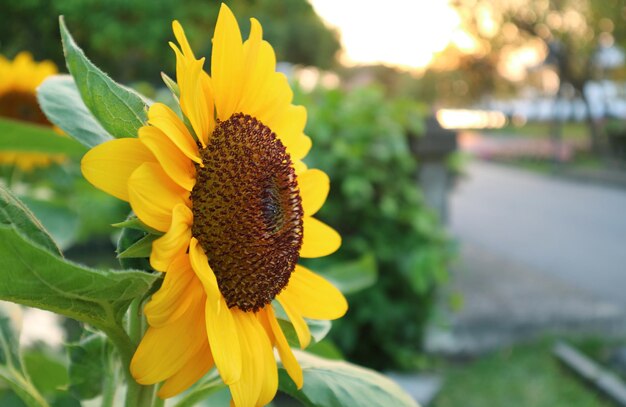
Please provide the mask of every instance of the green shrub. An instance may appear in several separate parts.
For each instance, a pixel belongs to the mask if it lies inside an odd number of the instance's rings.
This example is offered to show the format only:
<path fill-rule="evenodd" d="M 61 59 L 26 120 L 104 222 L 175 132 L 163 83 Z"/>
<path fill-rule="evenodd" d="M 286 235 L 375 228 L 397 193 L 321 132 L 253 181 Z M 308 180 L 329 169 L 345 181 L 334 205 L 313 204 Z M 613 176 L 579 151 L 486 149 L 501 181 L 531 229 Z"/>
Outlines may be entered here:
<path fill-rule="evenodd" d="M 605 126 L 605 131 L 607 138 L 609 153 L 613 158 L 622 162 L 626 162 L 626 121 L 617 119 L 610 119 Z"/>
<path fill-rule="evenodd" d="M 309 94 L 298 94 L 299 102 L 307 106 L 309 114 L 307 133 L 314 139 L 314 147 L 306 161 L 312 166 L 322 168 L 332 178 L 330 195 L 319 216 L 337 229 L 343 237 L 343 247 L 328 260 L 311 261 L 313 269 L 326 270 L 368 255 L 375 257 L 379 277 L 376 284 L 349 297 L 350 310 L 347 316 L 336 323 L 331 337 L 350 360 L 379 369 L 409 369 L 417 366 L 426 323 L 432 311 L 436 288 L 447 276 L 446 267 L 451 255 L 450 244 L 435 214 L 426 207 L 416 180 L 418 164 L 409 147 L 410 137 L 423 133 L 423 108 L 413 102 L 405 100 L 386 100 L 382 90 L 376 87 L 366 87 L 347 92 L 336 90 L 317 90 Z"/>

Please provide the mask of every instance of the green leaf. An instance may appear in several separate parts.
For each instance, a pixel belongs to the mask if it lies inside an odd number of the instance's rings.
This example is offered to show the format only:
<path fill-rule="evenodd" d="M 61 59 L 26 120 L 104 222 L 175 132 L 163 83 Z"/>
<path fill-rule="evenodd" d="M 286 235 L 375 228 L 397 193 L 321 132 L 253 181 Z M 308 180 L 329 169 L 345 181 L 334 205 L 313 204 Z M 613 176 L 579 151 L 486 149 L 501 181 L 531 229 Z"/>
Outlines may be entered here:
<path fill-rule="evenodd" d="M 106 333 L 119 349 L 125 362 L 129 362 L 132 355 L 132 346 L 121 325 L 122 318 L 131 301 L 146 294 L 157 279 L 156 275 L 134 270 L 101 270 L 84 267 L 63 259 L 47 233 L 26 207 L 6 190 L 0 186 L 0 266 L 0 299 L 55 312 L 92 325 Z"/>
<path fill-rule="evenodd" d="M 37 91 L 37 97 L 41 108 L 51 122 L 60 128 L 67 134 L 85 146 L 91 148 L 113 138 L 94 117 L 85 105 L 76 86 L 74 79 L 69 75 L 54 75 L 46 79 L 39 87 Z"/>
<path fill-rule="evenodd" d="M 68 381 L 68 370 L 65 355 L 50 347 L 40 343 L 31 348 L 28 348 L 23 351 L 23 361 L 27 372 L 34 386 L 44 395 L 51 398 L 57 393 L 59 389 L 67 387 Z"/>
<path fill-rule="evenodd" d="M 225 388 L 226 386 L 215 369 L 214 369 L 208 374 L 202 380 L 193 386 L 189 391 L 184 394 L 186 395 L 173 406 L 177 407 L 191 407 L 195 406 L 200 402 L 204 400 L 208 397 Z"/>
<path fill-rule="evenodd" d="M 322 270 L 321 274 L 336 286 L 343 294 L 348 294 L 360 291 L 371 286 L 376 282 L 378 275 L 377 265 L 375 257 L 371 254 L 367 254 L 355 261 L 345 262 L 334 265 L 326 270 Z"/>
<path fill-rule="evenodd" d="M 94 333 L 82 339 L 81 341 L 67 345 L 70 362 L 69 375 L 70 384 L 69 391 L 79 399 L 91 399 L 101 394 L 102 392 L 106 374 L 113 374 L 110 368 L 112 364 L 108 358 L 106 337 L 98 333 Z"/>
<path fill-rule="evenodd" d="M 282 366 L 279 370 L 279 389 L 297 399 L 307 406 L 312 407 L 350 407 L 357 406 L 380 407 L 418 407 L 417 403 L 394 382 L 388 378 L 372 370 L 361 367 L 342 361 L 327 360 L 301 351 L 294 350 L 297 359 L 302 368 L 304 377 L 304 384 L 302 389 L 298 390 Z"/>
<path fill-rule="evenodd" d="M 323 340 L 329 332 L 332 326 L 331 321 L 321 320 L 306 320 L 308 326 L 312 337 L 310 345 L 313 345 Z M 280 316 L 277 311 L 277 320 L 290 346 L 293 347 L 299 348 L 300 346 L 295 329 L 290 321 L 286 317 Z"/>
<path fill-rule="evenodd" d="M 0 185 L 0 226 L 8 227 L 12 229 L 17 233 L 43 248 L 54 254 L 61 255 L 60 251 L 56 244 L 49 234 L 43 227 L 39 221 L 25 205 L 7 189 Z"/>
<path fill-rule="evenodd" d="M 278 301 L 274 301 L 272 305 L 275 311 L 277 320 L 288 342 L 291 347 L 299 348 L 300 344 L 294 327 L 287 316 L 284 310 Z M 319 320 L 305 319 L 311 334 L 311 340 L 310 345 L 313 345 L 323 340 L 329 332 L 332 326 L 331 322 L 326 320 Z"/>
<path fill-rule="evenodd" d="M 5 303 L 0 303 L 0 365 L 11 366 L 19 370 L 23 370 L 23 365 L 19 349 L 19 342 L 20 328 L 22 316 L 22 311 L 20 307 L 15 304 Z"/>
<path fill-rule="evenodd" d="M 178 100 L 180 96 L 180 90 L 178 84 L 171 78 L 166 74 L 163 72 L 161 72 L 161 76 L 163 81 L 166 86 L 172 93 L 176 100 L 178 101 Z"/>
<path fill-rule="evenodd" d="M 80 401 L 76 399 L 65 391 L 59 389 L 55 395 L 51 403 L 51 407 L 82 407 Z"/>
<path fill-rule="evenodd" d="M 117 257 L 121 259 L 132 258 L 149 258 L 152 250 L 152 244 L 159 236 L 148 234 L 130 246 L 118 255 Z"/>
<path fill-rule="evenodd" d="M 125 311 L 132 300 L 145 294 L 158 276 L 143 272 L 131 270 L 120 271 L 92 269 L 75 264 L 53 254 L 28 240 L 8 227 L 0 226 L 0 266 L 0 299 L 6 300 L 58 313 L 92 325 L 105 331 L 118 328 Z"/>
<path fill-rule="evenodd" d="M 344 360 L 345 357 L 334 342 L 326 337 L 325 339 L 307 348 L 307 352 L 323 358 L 337 360 Z"/>
<path fill-rule="evenodd" d="M 2 388 L 0 391 L 0 406 L 23 407 L 28 407 L 14 392 L 6 388 Z"/>
<path fill-rule="evenodd" d="M 0 376 L 11 388 L 26 405 L 30 407 L 48 407 L 48 404 L 41 394 L 39 394 L 31 382 L 19 371 L 15 370 L 15 368 L 11 367 L 0 366 Z"/>
<path fill-rule="evenodd" d="M 19 349 L 19 333 L 15 319 L 10 316 L 10 312 L 21 312 L 16 305 L 15 311 L 10 309 L 13 304 L 2 304 L 0 307 L 0 379 L 7 383 L 10 387 L 27 406 L 32 407 L 47 407 L 48 403 L 32 384 L 24 368 Z"/>
<path fill-rule="evenodd" d="M 74 157 L 81 157 L 87 150 L 78 143 L 70 138 L 64 137 L 54 132 L 51 127 L 42 126 L 33 124 L 4 118 L 0 118 L 0 133 L 2 136 L 0 139 L 0 150 L 16 152 L 31 152 L 55 154 L 61 154 Z"/>
<path fill-rule="evenodd" d="M 147 101 L 131 90 L 115 82 L 92 63 L 74 41 L 66 27 L 62 15 L 59 20 L 62 41 L 67 67 L 75 80 L 83 101 L 90 111 L 108 132 L 115 137 L 136 137 L 138 130 L 147 121 Z"/>
<path fill-rule="evenodd" d="M 62 250 L 69 248 L 75 243 L 79 232 L 79 216 L 64 205 L 60 203 L 33 199 L 25 196 L 22 200 L 41 222 L 47 231 L 51 234 L 55 241 Z"/>
<path fill-rule="evenodd" d="M 110 225 L 117 228 L 125 228 L 142 231 L 148 233 L 158 235 L 162 235 L 163 233 L 144 224 L 138 217 L 134 216 L 129 216 L 129 218 L 124 221 Z"/>
<path fill-rule="evenodd" d="M 116 251 L 118 254 L 117 258 L 123 268 L 128 269 L 128 268 L 152 271 L 152 268 L 148 258 L 150 253 L 146 256 L 135 257 L 139 254 L 146 254 L 145 249 L 146 249 L 145 244 L 147 243 L 152 244 L 151 235 L 139 228 L 123 228 L 119 237 Z M 126 252 L 130 249 L 131 251 L 126 255 L 129 257 L 122 257 L 119 255 Z"/>

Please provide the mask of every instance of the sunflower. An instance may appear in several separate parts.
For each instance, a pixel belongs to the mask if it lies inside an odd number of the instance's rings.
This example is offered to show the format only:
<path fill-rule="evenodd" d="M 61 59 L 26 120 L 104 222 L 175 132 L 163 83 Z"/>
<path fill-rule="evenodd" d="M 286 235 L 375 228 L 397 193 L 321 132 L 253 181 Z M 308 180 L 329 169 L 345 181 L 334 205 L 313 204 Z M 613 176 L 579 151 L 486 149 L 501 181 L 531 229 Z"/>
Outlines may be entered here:
<path fill-rule="evenodd" d="M 274 347 L 288 373 L 299 388 L 303 385 L 303 374 L 277 321 L 277 311 L 285 314 L 294 326 L 301 348 L 308 346 L 311 336 L 305 318 L 328 320 L 339 318 L 348 310 L 345 298 L 331 283 L 297 263 L 300 257 L 313 258 L 330 254 L 340 247 L 341 237 L 331 228 L 313 217 L 323 204 L 329 191 L 329 176 L 317 169 L 309 169 L 302 161 L 312 144 L 305 134 L 306 108 L 292 104 L 293 94 L 284 75 L 276 72 L 273 48 L 262 37 L 262 26 L 252 18 L 250 36 L 244 43 L 236 20 L 229 8 L 222 4 L 214 33 L 210 76 L 203 70 L 204 58 L 196 59 L 179 22 L 173 21 L 173 30 L 179 46 L 170 43 L 176 55 L 177 80 L 182 118 L 164 104 L 154 103 L 148 110 L 148 125 L 140 128 L 138 137 L 112 140 L 91 149 L 82 160 L 83 175 L 96 187 L 129 203 L 140 220 L 150 227 L 165 233 L 153 243 L 150 259 L 151 267 L 166 274 L 162 285 L 143 309 L 150 325 L 135 354 L 129 369 L 139 384 L 164 383 L 157 394 L 164 399 L 184 391 L 214 366 L 230 389 L 235 406 L 265 405 L 274 398 L 278 382 Z"/>
<path fill-rule="evenodd" d="M 0 117 L 33 123 L 46 126 L 52 126 L 40 108 L 36 98 L 36 88 L 49 76 L 57 73 L 57 67 L 50 61 L 35 62 L 31 54 L 27 52 L 20 52 L 12 62 L 0 55 Z M 60 162 L 64 161 L 64 156 L 39 153 L 7 152 L 0 152 L 0 164 L 6 164 L 15 165 L 23 170 L 29 170 L 35 167 L 46 166 L 54 162 Z"/>

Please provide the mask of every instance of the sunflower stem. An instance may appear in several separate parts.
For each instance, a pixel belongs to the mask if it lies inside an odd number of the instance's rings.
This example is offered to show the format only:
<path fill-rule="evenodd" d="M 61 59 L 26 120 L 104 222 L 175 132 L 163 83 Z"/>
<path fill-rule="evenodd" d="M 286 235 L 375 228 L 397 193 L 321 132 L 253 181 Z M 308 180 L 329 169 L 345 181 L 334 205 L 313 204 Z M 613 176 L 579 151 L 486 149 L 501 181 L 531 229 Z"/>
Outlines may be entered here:
<path fill-rule="evenodd" d="M 129 368 L 131 359 L 134 352 L 135 347 L 132 343 L 128 335 L 120 326 L 115 326 L 108 329 L 101 328 L 114 345 L 119 353 L 125 371 L 130 375 Z"/>
<path fill-rule="evenodd" d="M 164 407 L 165 403 L 165 400 L 157 396 L 157 397 L 154 398 L 153 407 Z"/>
<path fill-rule="evenodd" d="M 155 385 L 149 386 L 140 386 L 142 387 L 140 391 L 139 398 L 137 406 L 140 407 L 153 407 L 154 397 L 154 391 Z"/>
<path fill-rule="evenodd" d="M 133 345 L 137 346 L 143 333 L 143 317 L 141 309 L 142 298 L 137 298 L 131 302 L 129 309 L 128 328 L 130 339 Z"/>
<path fill-rule="evenodd" d="M 128 407 L 139 406 L 139 401 L 140 395 L 142 388 L 142 386 L 135 382 L 134 378 L 130 377 L 127 377 L 127 389 L 125 401 L 125 406 Z"/>
<path fill-rule="evenodd" d="M 126 355 L 122 354 L 122 361 L 125 368 L 127 386 L 127 390 L 125 404 L 126 407 L 152 407 L 154 386 L 144 386 L 137 383 L 130 373 L 130 363 L 134 352 L 142 336 L 144 328 L 143 319 L 143 315 L 141 307 L 143 300 L 141 297 L 133 301 L 129 307 L 127 323 L 128 335 L 127 335 L 130 352 L 126 348 Z"/>
<path fill-rule="evenodd" d="M 128 407 L 132 407 L 139 406 L 138 403 L 140 393 L 142 386 L 135 381 L 130 372 L 130 364 L 135 347 L 127 333 L 119 327 L 105 330 L 103 329 L 111 341 L 116 347 L 120 357 L 127 385 L 126 399 L 125 406 Z"/>
<path fill-rule="evenodd" d="M 111 375 L 105 375 L 104 380 L 103 386 L 103 390 L 102 407 L 113 407 L 114 405 L 118 381 L 118 369 L 112 369 Z"/>

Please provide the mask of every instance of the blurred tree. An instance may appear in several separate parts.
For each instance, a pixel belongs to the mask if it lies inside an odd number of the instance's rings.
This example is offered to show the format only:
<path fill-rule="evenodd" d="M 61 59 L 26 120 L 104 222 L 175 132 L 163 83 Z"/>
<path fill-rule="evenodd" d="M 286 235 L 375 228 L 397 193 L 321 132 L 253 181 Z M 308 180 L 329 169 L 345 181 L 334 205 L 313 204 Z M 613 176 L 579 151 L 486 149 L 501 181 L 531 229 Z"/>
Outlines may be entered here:
<path fill-rule="evenodd" d="M 39 59 L 50 59 L 63 67 L 63 59 L 57 21 L 58 15 L 65 15 L 66 21 L 75 38 L 89 57 L 97 61 L 98 65 L 117 79 L 123 81 L 147 80 L 157 82 L 161 70 L 172 73 L 174 69 L 174 57 L 166 42 L 173 40 L 171 21 L 176 18 L 183 24 L 193 47 L 199 55 L 210 55 L 211 39 L 221 1 L 191 0 L 181 1 L 169 0 L 22 0 L 0 2 L 0 53 L 11 57 L 21 50 L 30 50 Z M 229 5 L 238 17 L 244 36 L 249 32 L 249 18 L 255 16 L 265 28 L 264 36 L 275 48 L 278 60 L 294 63 L 329 68 L 335 64 L 335 55 L 341 47 L 336 32 L 326 27 L 306 0 L 232 0 Z"/>
<path fill-rule="evenodd" d="M 453 58 L 455 67 L 440 67 L 436 65 L 428 69 L 419 82 L 421 86 L 418 94 L 421 100 L 426 100 L 434 102 L 445 102 L 446 106 L 453 106 L 466 107 L 469 101 L 479 100 L 484 94 L 495 94 L 510 93 L 511 89 L 506 82 L 497 80 L 496 67 L 490 56 L 484 56 L 478 57 L 470 55 L 456 54 Z"/>
<path fill-rule="evenodd" d="M 456 0 L 454 4 L 461 17 L 463 28 L 475 42 L 477 50 L 484 55 L 490 55 L 488 61 L 495 66 L 494 72 L 498 72 L 501 79 L 511 73 L 506 68 L 519 70 L 520 67 L 510 66 L 512 54 L 526 47 L 530 47 L 545 55 L 544 63 L 552 66 L 559 78 L 557 98 L 564 86 L 572 86 L 589 106 L 589 101 L 583 90 L 587 82 L 597 77 L 602 68 L 597 62 L 596 56 L 599 50 L 613 45 L 626 46 L 626 2 L 622 0 L 606 0 L 602 1 L 584 0 L 502 0 L 498 1 L 482 0 Z M 597 123 L 589 119 L 593 147 L 598 148 L 598 134 Z"/>
<path fill-rule="evenodd" d="M 240 0 L 231 4 L 236 15 L 245 17 L 245 25 L 243 17 L 239 24 L 248 29 L 247 19 L 252 16 L 256 18 L 263 24 L 265 37 L 274 47 L 277 53 L 278 60 L 288 61 L 293 63 L 316 66 L 323 69 L 328 69 L 335 66 L 335 56 L 341 47 L 336 31 L 325 26 L 308 1 L 304 0 Z"/>

